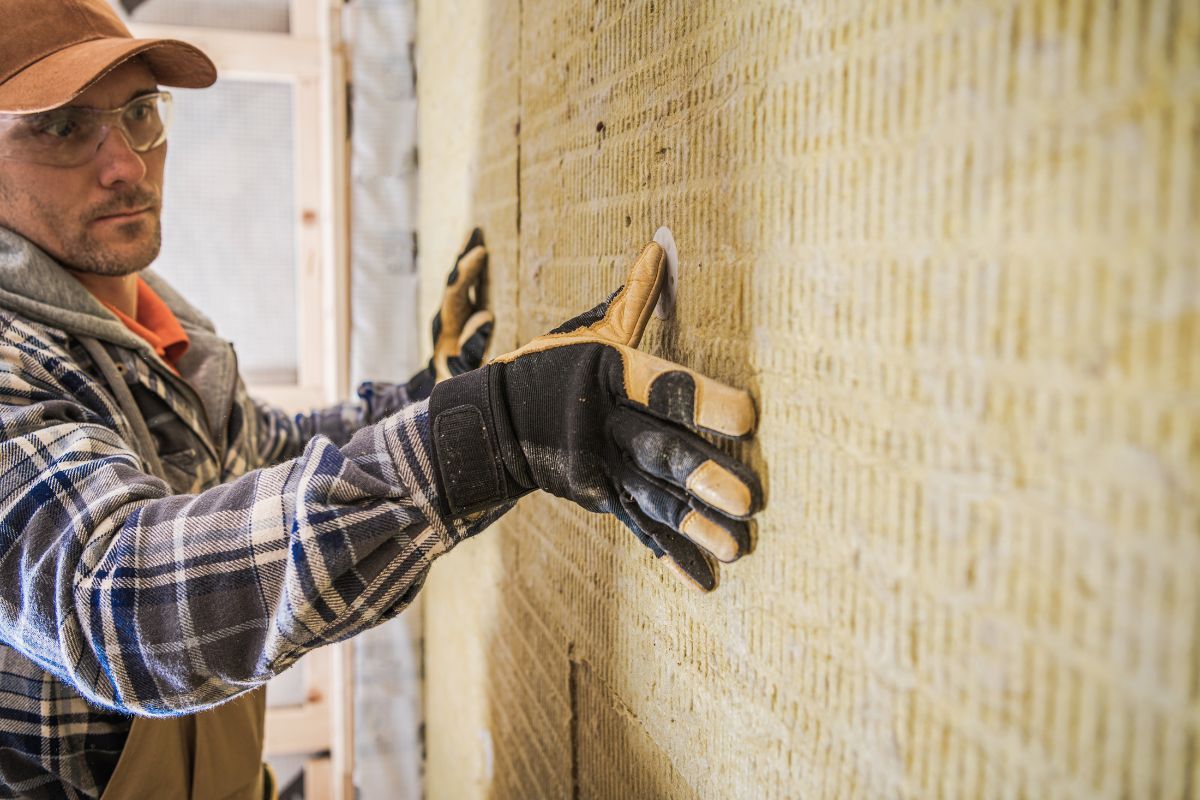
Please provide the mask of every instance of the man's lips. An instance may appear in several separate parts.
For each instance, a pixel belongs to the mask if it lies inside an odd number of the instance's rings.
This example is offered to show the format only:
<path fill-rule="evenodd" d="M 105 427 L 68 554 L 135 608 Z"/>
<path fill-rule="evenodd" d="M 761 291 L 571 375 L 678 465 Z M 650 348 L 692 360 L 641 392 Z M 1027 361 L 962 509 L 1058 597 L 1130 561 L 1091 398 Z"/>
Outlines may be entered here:
<path fill-rule="evenodd" d="M 150 206 L 141 208 L 98 217 L 93 222 L 106 222 L 110 221 L 117 222 L 129 221 L 143 214 L 148 213 L 154 209 Z"/>

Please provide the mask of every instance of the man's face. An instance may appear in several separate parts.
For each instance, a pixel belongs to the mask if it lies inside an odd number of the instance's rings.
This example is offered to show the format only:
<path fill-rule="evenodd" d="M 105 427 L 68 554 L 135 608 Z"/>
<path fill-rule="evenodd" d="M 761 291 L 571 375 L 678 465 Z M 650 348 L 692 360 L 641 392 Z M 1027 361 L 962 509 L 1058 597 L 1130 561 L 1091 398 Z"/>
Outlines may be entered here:
<path fill-rule="evenodd" d="M 0 224 L 32 241 L 69 269 L 103 275 L 126 275 L 145 269 L 158 255 L 161 242 L 161 204 L 166 144 L 141 155 L 133 151 L 119 130 L 111 130 L 92 160 L 77 167 L 56 167 L 0 158 Z M 69 105 L 106 109 L 118 108 L 139 95 L 157 90 L 155 79 L 147 66 L 135 59 L 117 67 Z"/>

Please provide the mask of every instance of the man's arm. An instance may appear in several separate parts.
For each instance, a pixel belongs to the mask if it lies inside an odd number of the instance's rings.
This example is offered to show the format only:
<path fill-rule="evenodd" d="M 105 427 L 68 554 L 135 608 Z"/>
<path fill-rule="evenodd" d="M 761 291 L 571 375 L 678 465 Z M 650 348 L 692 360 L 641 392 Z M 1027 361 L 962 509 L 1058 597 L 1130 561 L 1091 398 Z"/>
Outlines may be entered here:
<path fill-rule="evenodd" d="M 139 714 L 167 715 L 205 708 L 265 682 L 311 649 L 348 637 L 398 613 L 418 590 L 433 559 L 501 514 L 501 508 L 468 523 L 451 522 L 437 512 L 425 402 L 360 431 L 341 449 L 324 436 L 315 436 L 297 457 L 197 495 L 172 495 L 169 486 L 144 471 L 139 458 L 122 440 L 91 387 L 46 352 L 55 346 L 7 329 L 0 333 L 0 614 L 0 638 L 101 705 Z"/>
<path fill-rule="evenodd" d="M 117 432 L 123 428 L 100 388 L 49 343 L 0 331 L 0 638 L 99 704 L 137 713 L 163 715 L 201 709 L 261 684 L 313 648 L 343 639 L 394 615 L 411 600 L 435 557 L 495 520 L 523 494 L 540 489 L 621 519 L 650 550 L 694 586 L 711 591 L 717 584 L 717 561 L 734 562 L 753 547 L 749 520 L 763 507 L 764 492 L 754 471 L 705 437 L 749 438 L 757 417 L 749 394 L 636 349 L 665 277 L 665 254 L 650 244 L 635 264 L 627 284 L 604 303 L 487 366 L 438 383 L 431 398 L 361 430 L 339 449 L 327 436 L 314 436 L 299 456 L 197 495 L 171 496 L 169 486 L 148 474 Z"/>
<path fill-rule="evenodd" d="M 406 385 L 378 382 L 365 382 L 359 386 L 356 399 L 326 408 L 293 415 L 259 400 L 253 400 L 258 418 L 256 447 L 261 464 L 271 465 L 298 456 L 310 440 L 317 436 L 324 436 L 338 446 L 347 443 L 356 431 L 367 425 L 373 424 L 403 409 L 420 398 L 413 396 Z"/>

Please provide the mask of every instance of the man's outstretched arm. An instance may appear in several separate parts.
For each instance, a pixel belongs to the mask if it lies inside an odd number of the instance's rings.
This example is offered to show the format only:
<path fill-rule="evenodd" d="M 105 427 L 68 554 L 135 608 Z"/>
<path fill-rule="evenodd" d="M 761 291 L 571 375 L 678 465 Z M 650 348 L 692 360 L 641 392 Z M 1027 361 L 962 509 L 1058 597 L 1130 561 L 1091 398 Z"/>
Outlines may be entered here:
<path fill-rule="evenodd" d="M 53 346 L 10 328 L 0 333 L 0 613 L 0 638 L 99 704 L 138 714 L 167 715 L 208 707 L 265 682 L 310 650 L 352 635 L 398 613 L 417 592 L 433 559 L 499 515 L 501 508 L 468 524 L 449 522 L 436 511 L 425 402 L 362 430 L 340 449 L 325 437 L 312 438 L 300 456 L 197 495 L 173 495 L 168 485 L 144 471 L 140 458 L 125 444 L 97 396 L 98 387 L 46 363 Z"/>

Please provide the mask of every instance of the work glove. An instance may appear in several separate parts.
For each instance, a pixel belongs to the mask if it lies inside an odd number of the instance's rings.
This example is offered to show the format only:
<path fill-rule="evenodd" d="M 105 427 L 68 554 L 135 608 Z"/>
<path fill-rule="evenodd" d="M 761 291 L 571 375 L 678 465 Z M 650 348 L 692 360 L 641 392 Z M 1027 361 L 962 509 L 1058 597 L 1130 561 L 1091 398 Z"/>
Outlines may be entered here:
<path fill-rule="evenodd" d="M 481 230 L 476 227 L 469 237 L 448 277 L 441 304 L 432 321 L 433 354 L 426 367 L 411 378 L 407 385 L 409 397 L 415 401 L 427 398 L 436 382 L 477 369 L 481 365 L 493 331 L 494 317 L 487 307 L 487 255 Z"/>
<path fill-rule="evenodd" d="M 665 280 L 665 253 L 653 242 L 642 251 L 625 284 L 604 303 L 480 369 L 436 385 L 431 396 L 429 410 L 443 513 L 455 517 L 480 512 L 539 488 L 573 501 L 587 510 L 614 514 L 656 555 L 690 583 L 706 591 L 715 588 L 719 574 L 713 559 L 732 562 L 751 549 L 748 519 L 761 508 L 764 495 L 752 470 L 708 442 L 700 433 L 738 439 L 751 436 L 757 418 L 751 396 L 678 365 L 636 349 Z"/>

